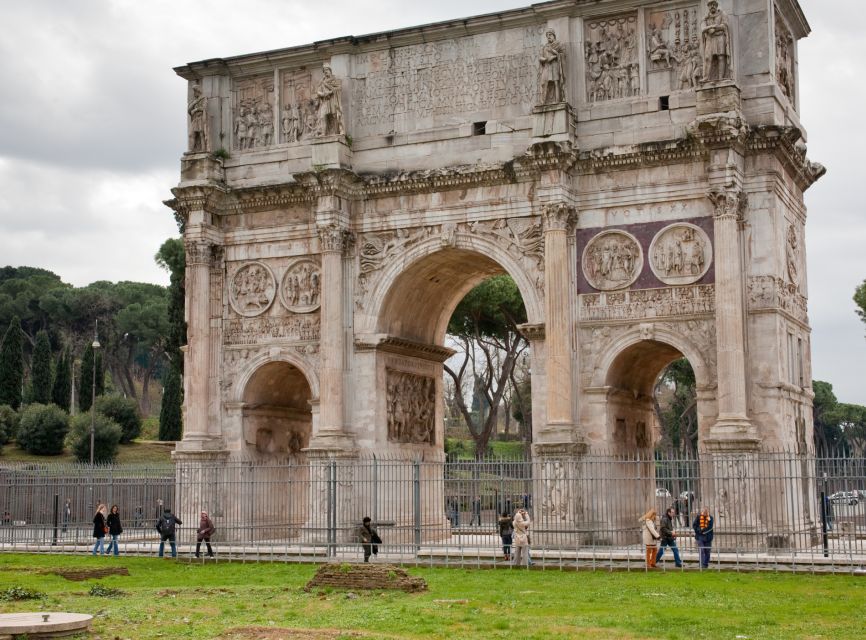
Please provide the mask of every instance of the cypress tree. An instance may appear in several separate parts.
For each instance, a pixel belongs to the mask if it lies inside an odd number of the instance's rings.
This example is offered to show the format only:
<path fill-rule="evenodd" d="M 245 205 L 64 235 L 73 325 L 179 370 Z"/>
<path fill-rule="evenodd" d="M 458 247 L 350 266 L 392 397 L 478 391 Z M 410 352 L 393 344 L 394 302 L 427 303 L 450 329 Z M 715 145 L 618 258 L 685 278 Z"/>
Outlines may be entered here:
<path fill-rule="evenodd" d="M 63 350 L 58 357 L 52 390 L 52 397 L 51 402 L 68 412 L 70 410 L 71 398 L 71 355 L 68 350 Z"/>
<path fill-rule="evenodd" d="M 22 401 L 22 391 L 24 372 L 22 337 L 20 318 L 16 315 L 12 318 L 3 338 L 0 348 L 0 405 L 6 404 L 16 410 L 20 408 Z"/>
<path fill-rule="evenodd" d="M 181 410 L 182 398 L 181 378 L 177 370 L 173 367 L 169 367 L 166 377 L 160 414 L 159 431 L 159 440 L 164 441 L 179 441 L 182 436 L 182 414 Z"/>
<path fill-rule="evenodd" d="M 51 348 L 48 333 L 44 330 L 40 330 L 36 336 L 36 341 L 31 360 L 31 377 L 28 397 L 29 403 L 49 404 L 52 400 Z"/>
<path fill-rule="evenodd" d="M 105 388 L 105 373 L 103 364 L 102 349 L 95 351 L 96 381 L 96 397 L 104 396 Z"/>
<path fill-rule="evenodd" d="M 80 412 L 88 412 L 92 403 L 94 360 L 94 351 L 91 344 L 87 343 L 82 359 L 78 392 L 78 403 Z"/>

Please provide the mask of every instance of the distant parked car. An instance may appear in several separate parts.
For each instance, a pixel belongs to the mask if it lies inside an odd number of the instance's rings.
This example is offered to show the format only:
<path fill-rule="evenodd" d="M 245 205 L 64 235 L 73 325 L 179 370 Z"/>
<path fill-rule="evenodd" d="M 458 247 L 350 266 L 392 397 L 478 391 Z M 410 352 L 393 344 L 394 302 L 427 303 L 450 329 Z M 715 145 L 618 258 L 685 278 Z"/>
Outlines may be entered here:
<path fill-rule="evenodd" d="M 837 504 L 845 504 L 851 506 L 856 506 L 859 502 L 859 496 L 857 492 L 853 491 L 840 491 L 833 494 L 829 497 L 830 501 Z"/>
<path fill-rule="evenodd" d="M 657 498 L 670 498 L 671 494 L 669 490 L 665 488 L 661 487 L 659 487 L 658 489 L 657 487 L 655 494 Z"/>

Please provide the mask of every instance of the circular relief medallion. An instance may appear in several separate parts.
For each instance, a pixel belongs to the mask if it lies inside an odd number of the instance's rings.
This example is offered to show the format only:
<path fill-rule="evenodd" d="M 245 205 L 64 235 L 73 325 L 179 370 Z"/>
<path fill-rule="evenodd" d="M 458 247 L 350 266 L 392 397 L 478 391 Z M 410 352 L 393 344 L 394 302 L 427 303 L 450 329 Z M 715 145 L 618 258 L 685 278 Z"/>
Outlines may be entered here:
<path fill-rule="evenodd" d="M 583 251 L 582 266 L 585 276 L 590 285 L 599 290 L 615 290 L 627 287 L 635 281 L 642 270 L 643 256 L 641 246 L 632 235 L 620 230 L 603 231 L 592 238 Z"/>
<path fill-rule="evenodd" d="M 319 308 L 321 291 L 321 276 L 319 266 L 311 260 L 303 259 L 290 264 L 283 277 L 280 289 L 280 297 L 283 305 L 290 311 L 297 313 L 309 313 Z"/>
<path fill-rule="evenodd" d="M 231 306 L 240 315 L 250 317 L 260 315 L 270 307 L 276 295 L 276 281 L 272 272 L 265 264 L 258 262 L 252 262 L 244 265 L 237 270 L 231 280 L 229 289 Z"/>
<path fill-rule="evenodd" d="M 708 236 L 702 229 L 690 223 L 676 223 L 666 227 L 657 233 L 650 245 L 650 265 L 653 272 L 659 280 L 668 285 L 681 285 L 692 284 L 704 276 L 709 268 L 712 260 L 712 247 Z"/>

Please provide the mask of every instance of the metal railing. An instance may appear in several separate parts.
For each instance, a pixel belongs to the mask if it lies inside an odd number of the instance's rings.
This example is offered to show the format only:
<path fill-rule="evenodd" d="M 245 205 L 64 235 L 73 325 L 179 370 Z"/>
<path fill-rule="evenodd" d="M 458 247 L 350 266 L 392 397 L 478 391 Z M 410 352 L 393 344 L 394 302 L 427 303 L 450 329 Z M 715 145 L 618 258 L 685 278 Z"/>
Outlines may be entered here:
<path fill-rule="evenodd" d="M 372 519 L 380 534 L 379 557 L 405 563 L 476 565 L 506 563 L 497 518 L 524 506 L 531 516 L 531 555 L 536 565 L 563 567 L 643 567 L 639 517 L 652 507 L 660 514 L 672 506 L 678 545 L 688 564 L 697 557 L 692 527 L 700 506 L 707 506 L 714 517 L 713 567 L 848 571 L 866 565 L 866 462 L 863 458 L 817 457 L 783 452 L 736 454 L 705 453 L 693 458 L 645 453 L 628 456 L 596 453 L 575 457 L 522 460 L 439 460 L 363 458 L 295 459 L 289 462 L 182 463 L 175 466 L 0 465 L 0 551 L 22 550 L 81 553 L 93 543 L 92 513 L 96 503 L 118 504 L 123 524 L 121 553 L 155 553 L 160 539 L 153 526 L 163 507 L 170 507 L 184 522 L 177 532 L 182 554 L 194 551 L 199 511 L 208 510 L 217 529 L 212 541 L 219 558 L 290 559 L 361 559 L 357 528 L 365 515 Z"/>

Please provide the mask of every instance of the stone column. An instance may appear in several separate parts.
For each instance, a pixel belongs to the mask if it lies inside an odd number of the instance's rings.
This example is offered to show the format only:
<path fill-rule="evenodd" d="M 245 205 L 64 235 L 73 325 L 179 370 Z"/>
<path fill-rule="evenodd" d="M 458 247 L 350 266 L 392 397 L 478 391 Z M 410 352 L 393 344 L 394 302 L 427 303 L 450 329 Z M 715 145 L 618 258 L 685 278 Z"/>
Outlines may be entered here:
<path fill-rule="evenodd" d="M 184 434 L 180 448 L 187 449 L 203 448 L 203 443 L 209 439 L 208 429 L 209 389 L 211 349 L 210 338 L 210 295 L 211 291 L 210 272 L 212 253 L 212 244 L 203 238 L 189 237 L 185 239 L 186 257 L 186 272 L 185 277 L 186 301 L 187 339 L 184 368 Z"/>
<path fill-rule="evenodd" d="M 747 203 L 746 196 L 738 186 L 729 183 L 724 187 L 711 190 L 708 195 L 715 208 L 714 227 L 716 313 L 717 344 L 718 414 L 716 423 L 710 429 L 710 444 L 730 441 L 735 449 L 749 448 L 758 442 L 748 415 L 746 387 L 747 373 L 745 362 L 744 285 L 740 235 L 740 225 Z"/>
<path fill-rule="evenodd" d="M 318 425 L 310 444 L 311 449 L 344 448 L 347 437 L 345 430 L 345 404 L 344 373 L 345 336 L 344 327 L 345 303 L 343 269 L 343 254 L 346 247 L 348 232 L 343 226 L 334 221 L 318 226 L 321 249 L 321 306 L 320 347 L 321 361 L 320 372 L 320 407 Z"/>
<path fill-rule="evenodd" d="M 571 319 L 571 300 L 568 255 L 568 230 L 572 228 L 576 215 L 573 207 L 561 202 L 544 205 L 545 278 L 546 396 L 546 423 L 540 431 L 541 440 L 568 442 L 572 441 L 574 421 L 573 406 L 574 382 L 573 377 L 573 335 Z"/>

